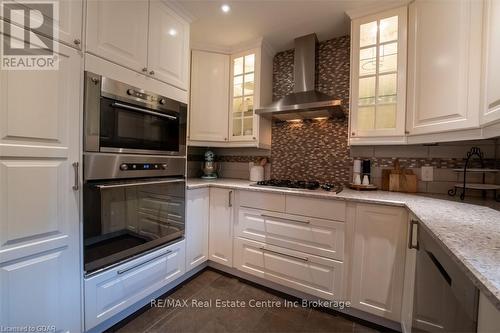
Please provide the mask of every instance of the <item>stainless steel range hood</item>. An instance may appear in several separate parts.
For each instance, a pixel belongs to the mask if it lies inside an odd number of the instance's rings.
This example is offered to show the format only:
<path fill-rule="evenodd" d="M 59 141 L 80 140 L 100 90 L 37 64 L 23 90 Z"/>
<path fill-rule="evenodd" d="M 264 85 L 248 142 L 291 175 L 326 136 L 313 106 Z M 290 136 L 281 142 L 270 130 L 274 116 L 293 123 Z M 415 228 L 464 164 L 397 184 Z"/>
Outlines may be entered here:
<path fill-rule="evenodd" d="M 311 119 L 324 117 L 345 118 L 341 100 L 330 96 L 315 90 L 316 72 L 315 61 L 316 63 L 316 50 L 317 38 L 315 34 L 311 34 L 295 39 L 294 70 L 294 92 L 267 106 L 256 110 L 256 114 L 277 120 Z"/>

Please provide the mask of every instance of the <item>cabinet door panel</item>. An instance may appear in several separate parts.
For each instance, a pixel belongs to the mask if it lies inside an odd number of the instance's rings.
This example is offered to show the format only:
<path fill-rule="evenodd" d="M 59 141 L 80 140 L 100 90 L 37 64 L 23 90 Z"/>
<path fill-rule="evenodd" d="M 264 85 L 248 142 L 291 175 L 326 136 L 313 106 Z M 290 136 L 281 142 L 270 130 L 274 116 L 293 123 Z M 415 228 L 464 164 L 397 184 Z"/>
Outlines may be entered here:
<path fill-rule="evenodd" d="M 479 95 L 480 55 L 477 51 L 481 45 L 481 2 L 470 0 L 462 0 L 452 1 L 440 0 L 438 1 L 416 1 L 410 5 L 409 32 L 408 83 L 408 108 L 407 127 L 411 135 L 422 134 L 477 127 L 479 123 Z"/>
<path fill-rule="evenodd" d="M 158 290 L 182 275 L 185 271 L 185 242 L 181 241 L 155 251 L 94 276 L 85 279 L 85 329 L 89 330 L 97 325 Z"/>
<path fill-rule="evenodd" d="M 208 233 L 210 208 L 209 205 L 209 189 L 200 189 L 196 190 L 187 190 L 187 207 L 186 230 L 186 270 L 193 268 L 208 260 Z"/>
<path fill-rule="evenodd" d="M 94 0 L 87 1 L 87 29 L 86 42 L 87 51 L 108 60 L 136 71 L 140 71 L 145 68 L 147 63 L 148 35 L 148 1 L 143 0 L 110 1 Z"/>
<path fill-rule="evenodd" d="M 326 299 L 341 299 L 343 266 L 342 262 L 311 255 L 307 255 L 303 253 L 240 238 L 235 238 L 235 267 L 240 270 L 249 274 Z"/>
<path fill-rule="evenodd" d="M 81 269 L 79 223 L 78 192 L 71 189 L 76 179 L 72 163 L 79 161 L 79 149 L 81 105 L 82 58 L 77 50 L 59 44 L 59 69 L 55 71 L 0 71 L 0 281 L 0 293 L 2 297 L 0 304 L 0 321 L 4 326 L 55 325 L 58 331 L 78 332 L 82 330 L 80 317 Z"/>
<path fill-rule="evenodd" d="M 209 240 L 209 259 L 232 268 L 232 255 L 233 247 L 232 240 L 233 236 L 232 223 L 232 208 L 230 203 L 232 200 L 231 198 L 234 194 L 232 190 L 229 190 L 217 188 L 210 188 L 210 217 Z"/>
<path fill-rule="evenodd" d="M 339 260 L 343 260 L 344 248 L 344 223 L 287 214 L 283 214 L 246 208 L 239 208 L 238 218 L 235 224 L 235 236 L 247 238 L 282 247 Z"/>
<path fill-rule="evenodd" d="M 164 4 L 159 1 L 152 1 L 150 4 L 149 29 L 148 56 L 148 70 L 154 72 L 151 76 L 165 82 L 184 90 L 187 90 L 188 84 L 189 43 L 189 24 L 180 17 Z"/>
<path fill-rule="evenodd" d="M 494 122 L 500 120 L 500 74 L 500 62 L 497 60 L 500 59 L 500 1 L 489 0 L 485 2 L 486 9 L 485 12 L 485 23 L 484 27 L 485 31 L 485 57 L 484 62 L 485 66 L 484 70 L 485 76 L 483 96 L 484 99 L 482 123 L 484 124 Z"/>
<path fill-rule="evenodd" d="M 404 137 L 406 113 L 406 75 L 407 21 L 407 7 L 398 8 L 356 19 L 352 21 L 352 49 L 351 57 L 353 65 L 351 69 L 351 107 L 350 134 L 351 138 L 396 137 Z"/>
<path fill-rule="evenodd" d="M 192 65 L 190 119 L 190 140 L 207 141 L 223 142 L 227 141 L 228 137 L 229 83 L 229 56 L 225 55 L 201 51 L 192 51 Z"/>
<path fill-rule="evenodd" d="M 356 213 L 352 270 L 352 294 L 353 306 L 367 312 L 396 321 L 400 320 L 403 288 L 406 236 L 406 213 L 404 209 L 399 208 L 359 204 Z"/>
<path fill-rule="evenodd" d="M 79 48 L 81 47 L 83 12 L 83 0 L 36 0 L 36 4 L 45 2 L 50 3 L 56 3 L 58 12 L 53 13 L 59 16 L 54 19 L 53 15 L 49 17 L 42 14 L 44 17 L 44 22 L 48 22 L 50 24 L 55 24 L 56 34 L 47 37 L 53 38 L 70 46 Z M 17 0 L 13 0 L 13 2 L 18 2 L 30 9 L 35 7 L 30 6 L 30 3 L 22 2 Z M 43 31 L 39 33 L 46 35 Z"/>

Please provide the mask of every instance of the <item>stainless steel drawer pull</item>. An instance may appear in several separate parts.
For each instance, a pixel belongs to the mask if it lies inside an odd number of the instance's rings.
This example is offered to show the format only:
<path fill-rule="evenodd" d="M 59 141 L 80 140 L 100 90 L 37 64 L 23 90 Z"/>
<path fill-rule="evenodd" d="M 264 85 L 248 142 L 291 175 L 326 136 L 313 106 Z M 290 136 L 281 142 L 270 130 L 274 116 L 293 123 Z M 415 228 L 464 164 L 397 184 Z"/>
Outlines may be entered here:
<path fill-rule="evenodd" d="M 277 216 L 266 214 L 261 214 L 261 217 L 268 218 L 275 218 L 284 220 L 294 222 L 305 224 L 310 224 L 311 222 L 310 220 L 302 221 L 288 218 Z"/>
<path fill-rule="evenodd" d="M 162 113 L 158 112 L 150 111 L 150 110 L 132 106 L 126 104 L 118 103 L 120 102 L 115 102 L 110 105 L 113 107 L 118 107 L 124 109 L 143 113 L 156 116 L 159 117 L 167 118 L 175 120 L 177 119 L 177 117 Z"/>
<path fill-rule="evenodd" d="M 74 169 L 74 184 L 72 187 L 73 190 L 78 191 L 79 189 L 79 164 L 78 162 L 74 162 L 72 165 Z"/>
<path fill-rule="evenodd" d="M 231 207 L 233 206 L 232 198 L 233 194 L 233 191 L 229 191 L 228 206 Z"/>
<path fill-rule="evenodd" d="M 292 258 L 304 261 L 306 262 L 310 260 L 307 258 L 300 257 L 292 255 L 286 254 L 279 252 L 267 249 L 263 247 L 260 247 L 260 250 L 276 254 Z"/>
<path fill-rule="evenodd" d="M 171 251 L 173 250 L 168 250 L 168 251 L 160 255 L 154 257 L 136 265 L 120 270 L 116 271 L 118 272 L 116 273 L 120 275 L 137 268 L 146 264 L 159 258 L 167 255 L 173 252 Z"/>

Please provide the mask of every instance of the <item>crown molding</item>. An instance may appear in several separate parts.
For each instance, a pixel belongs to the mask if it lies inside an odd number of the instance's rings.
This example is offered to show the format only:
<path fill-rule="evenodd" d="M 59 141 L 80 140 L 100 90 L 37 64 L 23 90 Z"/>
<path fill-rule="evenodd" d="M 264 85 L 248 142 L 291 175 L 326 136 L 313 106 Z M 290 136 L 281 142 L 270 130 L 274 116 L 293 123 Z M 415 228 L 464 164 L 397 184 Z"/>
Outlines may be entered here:
<path fill-rule="evenodd" d="M 241 43 L 231 46 L 222 46 L 214 44 L 201 42 L 191 42 L 191 50 L 196 50 L 212 52 L 230 55 L 249 50 L 255 48 L 262 48 L 266 52 L 272 56 L 274 56 L 276 53 L 275 49 L 262 37 L 257 37 L 259 38 L 252 39 L 245 42 Z"/>
<path fill-rule="evenodd" d="M 364 5 L 363 7 L 350 10 L 345 12 L 348 17 L 352 20 L 362 17 L 374 14 L 380 13 L 380 12 L 392 9 L 399 7 L 408 5 L 412 0 L 398 0 L 382 3 L 373 3 L 369 5 Z"/>
<path fill-rule="evenodd" d="M 191 23 L 197 19 L 197 17 L 184 7 L 180 1 L 164 0 L 161 1 L 165 4 L 179 15 L 185 20 L 189 23 Z"/>

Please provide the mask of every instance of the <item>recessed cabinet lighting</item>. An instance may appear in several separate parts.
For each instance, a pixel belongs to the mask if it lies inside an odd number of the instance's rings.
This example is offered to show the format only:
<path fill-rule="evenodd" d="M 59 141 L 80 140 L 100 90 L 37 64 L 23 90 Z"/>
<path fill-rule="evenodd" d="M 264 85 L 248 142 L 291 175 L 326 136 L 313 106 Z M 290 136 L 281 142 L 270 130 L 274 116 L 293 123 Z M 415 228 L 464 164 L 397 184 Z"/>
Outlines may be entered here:
<path fill-rule="evenodd" d="M 221 10 L 225 13 L 228 13 L 231 9 L 229 5 L 228 4 L 224 4 L 221 6 Z"/>
<path fill-rule="evenodd" d="M 168 34 L 172 36 L 176 36 L 177 34 L 177 30 L 172 28 L 173 29 L 169 29 Z"/>

